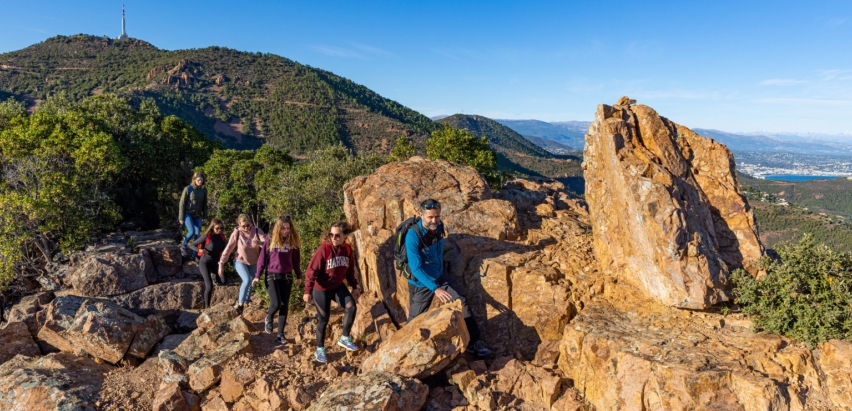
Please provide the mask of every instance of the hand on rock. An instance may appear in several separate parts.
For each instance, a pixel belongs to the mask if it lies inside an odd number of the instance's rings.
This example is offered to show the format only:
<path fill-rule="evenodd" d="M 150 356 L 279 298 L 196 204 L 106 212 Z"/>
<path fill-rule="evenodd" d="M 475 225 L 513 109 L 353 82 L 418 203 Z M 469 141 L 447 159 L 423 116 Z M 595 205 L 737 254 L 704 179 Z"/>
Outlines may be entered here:
<path fill-rule="evenodd" d="M 437 296 L 441 301 L 445 303 L 450 302 L 453 298 L 451 294 L 449 294 L 446 290 L 439 288 L 435 290 L 435 296 Z"/>

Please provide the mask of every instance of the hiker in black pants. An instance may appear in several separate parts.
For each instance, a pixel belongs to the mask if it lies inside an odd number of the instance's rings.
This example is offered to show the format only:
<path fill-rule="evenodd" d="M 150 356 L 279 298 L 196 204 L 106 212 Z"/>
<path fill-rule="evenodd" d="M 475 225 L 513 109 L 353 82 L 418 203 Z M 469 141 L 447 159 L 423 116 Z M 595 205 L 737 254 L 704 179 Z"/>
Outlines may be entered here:
<path fill-rule="evenodd" d="M 292 222 L 291 216 L 285 215 L 276 220 L 271 232 L 264 243 L 258 259 L 256 272 L 252 284 L 252 288 L 257 283 L 265 269 L 267 289 L 270 300 L 269 309 L 265 321 L 265 329 L 266 333 L 272 333 L 274 314 L 278 313 L 277 343 L 282 344 L 286 341 L 284 337 L 284 330 L 288 313 L 289 301 L 294 280 L 294 272 L 296 280 L 302 278 L 300 250 L 300 238 Z"/>
<path fill-rule="evenodd" d="M 218 263 L 227 243 L 224 234 L 224 226 L 222 221 L 217 219 L 213 219 L 205 232 L 194 242 L 188 247 L 199 257 L 198 266 L 205 283 L 204 296 L 205 309 L 210 307 L 210 303 L 212 295 L 213 283 L 216 279 L 212 277 L 218 270 Z M 225 283 L 224 276 L 219 275 L 218 280 L 219 285 Z"/>
<path fill-rule="evenodd" d="M 433 199 L 428 199 L 420 203 L 421 212 L 420 219 L 408 229 L 404 241 L 410 277 L 408 281 L 410 300 L 408 322 L 428 310 L 434 297 L 446 303 L 456 300 L 462 301 L 464 320 L 470 336 L 470 342 L 466 352 L 482 357 L 490 355 L 491 351 L 480 338 L 480 330 L 470 310 L 465 297 L 458 293 L 459 288 L 450 276 L 444 273 L 443 255 L 444 251 L 444 228 L 441 219 L 441 204 Z"/>

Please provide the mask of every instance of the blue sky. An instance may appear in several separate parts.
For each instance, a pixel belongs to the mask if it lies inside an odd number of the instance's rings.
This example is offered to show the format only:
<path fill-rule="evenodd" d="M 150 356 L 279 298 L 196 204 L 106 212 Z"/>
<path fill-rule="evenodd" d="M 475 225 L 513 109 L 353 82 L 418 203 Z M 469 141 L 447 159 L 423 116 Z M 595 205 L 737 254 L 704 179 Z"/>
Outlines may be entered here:
<path fill-rule="evenodd" d="M 269 52 L 342 75 L 429 116 L 462 112 L 497 118 L 554 120 L 592 120 L 597 103 L 613 103 L 623 94 L 655 108 L 659 113 L 685 126 L 737 131 L 770 131 L 832 133 L 852 132 L 852 1 L 762 1 L 666 2 L 492 1 L 246 2 L 206 1 L 127 1 L 128 34 L 164 49 L 198 48 L 215 45 L 250 51 Z M 57 34 L 119 35 L 121 1 L 0 1 L 0 53 L 20 49 Z"/>

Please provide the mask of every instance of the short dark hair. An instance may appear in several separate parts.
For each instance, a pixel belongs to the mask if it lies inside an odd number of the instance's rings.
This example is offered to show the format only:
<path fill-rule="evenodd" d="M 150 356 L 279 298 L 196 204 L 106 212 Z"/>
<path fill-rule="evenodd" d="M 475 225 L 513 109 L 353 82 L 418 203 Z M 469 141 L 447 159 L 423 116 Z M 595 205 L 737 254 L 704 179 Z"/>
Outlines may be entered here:
<path fill-rule="evenodd" d="M 421 211 L 422 210 L 441 209 L 441 203 L 436 200 L 430 198 L 430 199 L 423 200 L 420 204 Z"/>

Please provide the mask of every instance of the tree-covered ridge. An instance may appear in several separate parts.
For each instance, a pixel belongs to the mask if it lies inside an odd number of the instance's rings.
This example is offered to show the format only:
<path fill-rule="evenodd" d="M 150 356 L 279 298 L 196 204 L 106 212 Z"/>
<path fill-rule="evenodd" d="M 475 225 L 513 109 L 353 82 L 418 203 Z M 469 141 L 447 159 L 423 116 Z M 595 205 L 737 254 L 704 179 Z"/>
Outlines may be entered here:
<path fill-rule="evenodd" d="M 795 182 L 752 178 L 741 174 L 740 179 L 742 187 L 748 187 L 752 190 L 767 193 L 772 196 L 774 202 L 783 200 L 789 203 L 795 203 L 812 211 L 841 216 L 847 219 L 852 217 L 852 181 L 845 178 L 832 178 Z"/>
<path fill-rule="evenodd" d="M 271 54 L 242 52 L 220 47 L 171 51 L 161 50 L 141 40 L 118 41 L 96 36 L 77 35 L 54 37 L 25 49 L 0 55 L 0 93 L 8 93 L 33 103 L 63 91 L 74 101 L 94 94 L 115 93 L 136 98 L 152 97 L 163 113 L 176 115 L 190 122 L 205 134 L 235 148 L 258 148 L 263 142 L 298 153 L 342 142 L 357 151 L 389 152 L 399 135 L 409 136 L 419 148 L 435 126 L 428 118 L 347 79 Z"/>
<path fill-rule="evenodd" d="M 536 145 L 511 129 L 491 119 L 482 116 L 457 114 L 439 120 L 436 122 L 449 125 L 454 128 L 465 130 L 476 136 L 487 138 L 492 148 L 496 151 L 499 169 L 510 173 L 531 176 L 559 177 L 578 176 L 583 174 L 580 168 L 581 160 L 579 156 L 563 155 L 555 155 Z"/>

